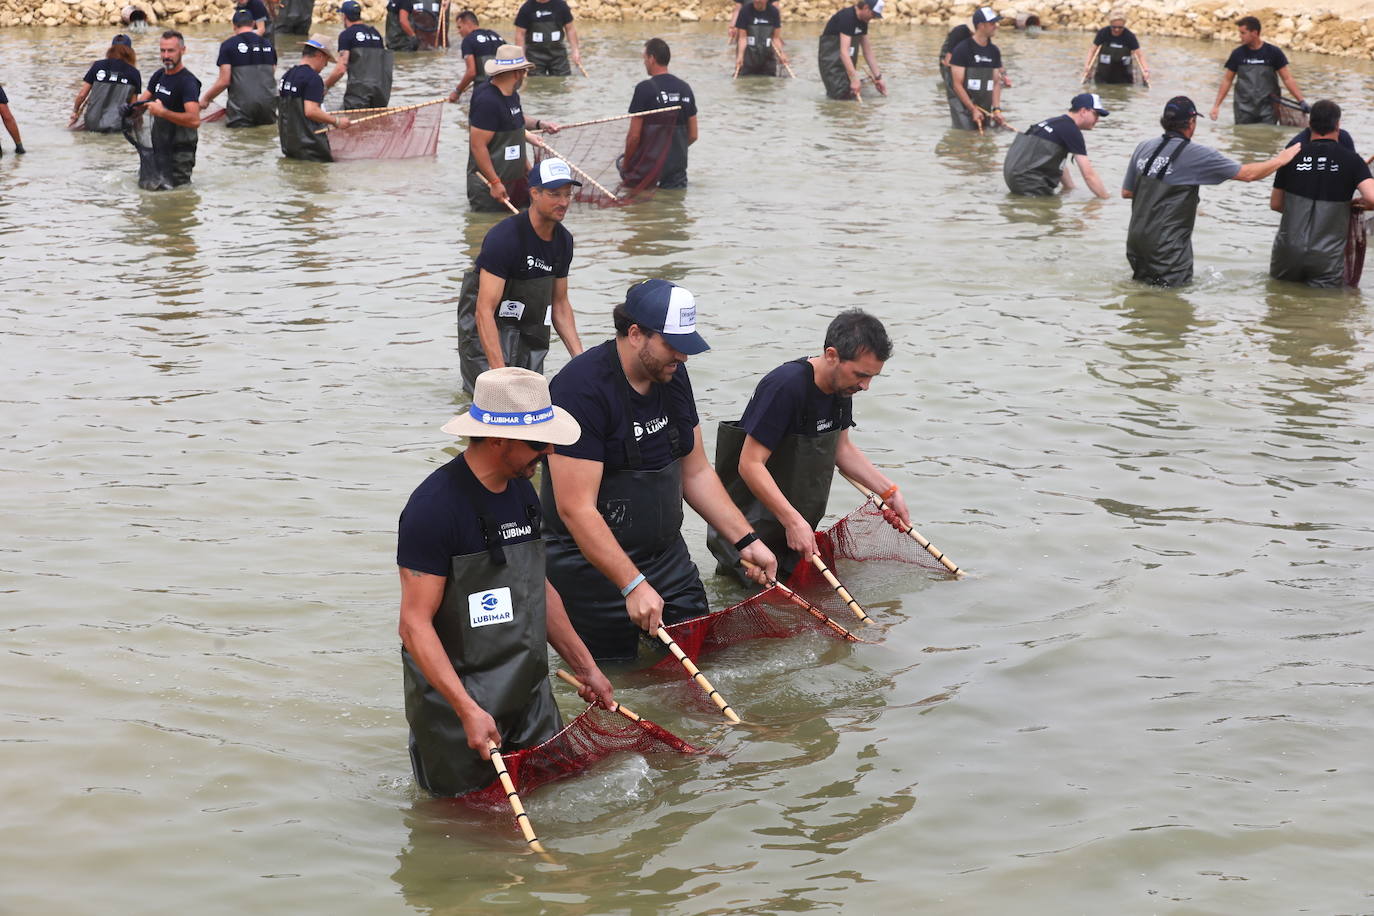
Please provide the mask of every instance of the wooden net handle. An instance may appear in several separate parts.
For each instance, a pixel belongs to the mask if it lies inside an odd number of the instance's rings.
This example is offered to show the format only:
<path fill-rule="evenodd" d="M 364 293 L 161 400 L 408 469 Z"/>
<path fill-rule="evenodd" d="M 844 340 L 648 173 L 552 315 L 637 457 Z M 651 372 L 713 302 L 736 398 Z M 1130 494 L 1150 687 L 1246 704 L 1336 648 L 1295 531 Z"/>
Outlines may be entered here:
<path fill-rule="evenodd" d="M 732 723 L 739 724 L 741 720 L 728 703 L 714 687 L 706 677 L 686 655 L 667 632 L 660 626 L 654 635 L 667 646 L 669 650 L 683 666 L 691 678 L 695 680 L 721 710 L 726 719 Z"/>
<path fill-rule="evenodd" d="M 566 162 L 572 171 L 576 173 L 613 200 L 620 200 L 617 196 L 598 182 L 591 176 L 548 144 L 542 138 L 535 135 L 531 131 L 526 131 L 526 136 L 529 141 L 546 150 L 554 156 Z"/>
<path fill-rule="evenodd" d="M 795 605 L 805 610 L 839 634 L 848 641 L 859 641 L 859 637 L 854 635 L 804 598 L 788 587 L 775 579 L 771 579 L 767 581 L 767 586 L 777 588 Z M 739 562 L 747 568 L 758 569 L 756 565 L 741 557 Z"/>
<path fill-rule="evenodd" d="M 516 208 L 507 196 L 501 199 L 502 203 L 509 209 L 512 214 L 518 215 L 520 211 Z M 492 186 L 491 184 L 479 170 L 473 172 L 489 190 Z"/>
<path fill-rule="evenodd" d="M 520 828 L 530 849 L 538 853 L 547 854 L 544 848 L 539 842 L 518 794 L 516 791 L 500 753 L 498 745 L 493 742 L 489 748 L 491 761 L 495 769 Z"/>
<path fill-rule="evenodd" d="M 572 686 L 579 691 L 585 686 L 580 680 L 570 673 L 563 669 L 559 669 L 555 672 L 559 678 Z M 642 723 L 642 717 L 633 711 L 619 703 L 616 703 L 611 711 L 616 712 L 630 720 L 637 723 Z"/>
<path fill-rule="evenodd" d="M 917 531 L 913 526 L 907 525 L 898 519 L 899 528 L 946 568 L 950 572 L 957 577 L 965 575 L 963 570 Z M 883 498 L 855 479 L 842 472 L 841 476 L 847 480 L 867 498 L 874 502 L 880 511 L 886 511 L 889 507 Z"/>
<path fill-rule="evenodd" d="M 868 623 L 871 619 L 864 610 L 827 566 L 818 554 L 812 554 L 811 559 L 812 565 L 821 572 L 823 576 L 840 598 L 844 601 L 860 620 Z"/>

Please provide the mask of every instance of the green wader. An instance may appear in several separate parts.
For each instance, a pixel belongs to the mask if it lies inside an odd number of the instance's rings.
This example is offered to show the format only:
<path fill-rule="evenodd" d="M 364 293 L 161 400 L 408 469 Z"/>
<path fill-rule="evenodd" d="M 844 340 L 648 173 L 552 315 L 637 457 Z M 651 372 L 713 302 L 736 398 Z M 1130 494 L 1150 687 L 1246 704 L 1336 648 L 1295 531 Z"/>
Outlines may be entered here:
<path fill-rule="evenodd" d="M 1127 258 L 1133 270 L 1133 278 L 1156 285 L 1170 287 L 1187 283 L 1193 276 L 1193 257 L 1191 239 L 1199 196 L 1198 185 L 1169 185 L 1159 178 L 1149 177 L 1151 166 L 1171 138 L 1181 141 L 1158 171 L 1161 176 L 1189 141 L 1176 135 L 1166 135 L 1140 172 L 1132 199 L 1132 206 L 1127 242 Z"/>
<path fill-rule="evenodd" d="M 988 67 L 965 67 L 964 88 L 973 104 L 989 112 L 993 106 L 993 91 L 997 74 L 996 68 Z M 965 130 L 976 130 L 977 126 L 968 110 L 951 89 L 950 96 L 950 110 L 953 128 Z"/>
<path fill-rule="evenodd" d="M 528 31 L 525 51 L 528 62 L 534 65 L 529 75 L 571 76 L 571 65 L 567 47 L 562 29 L 549 25 L 537 25 Z"/>
<path fill-rule="evenodd" d="M 616 541 L 664 601 L 663 624 L 668 625 L 708 614 L 710 608 L 700 576 L 682 536 L 683 500 L 681 456 L 691 450 L 682 446 L 675 418 L 670 416 L 667 430 L 674 461 L 656 472 L 640 469 L 640 452 L 631 432 L 626 443 L 627 469 L 604 472 L 595 503 Z M 638 654 L 639 629 L 629 620 L 618 583 L 612 583 L 586 559 L 559 517 L 547 465 L 541 487 L 549 580 L 564 598 L 570 622 L 597 661 L 633 660 Z M 628 384 L 620 373 L 626 429 L 633 430 Z M 609 355 L 620 363 L 613 346 Z"/>
<path fill-rule="evenodd" d="M 153 153 L 159 169 L 173 188 L 188 183 L 195 165 L 198 142 L 198 129 L 175 125 L 163 118 L 155 118 L 151 126 L 151 138 Z"/>
<path fill-rule="evenodd" d="M 752 25 L 745 29 L 746 47 L 739 75 L 744 76 L 760 75 L 774 77 L 778 75 L 778 63 L 772 40 L 773 26 L 767 23 Z"/>
<path fill-rule="evenodd" d="M 279 91 L 274 73 L 275 67 L 269 63 L 231 67 L 231 79 L 226 98 L 226 126 L 233 128 L 264 125 L 274 123 L 277 117 Z"/>
<path fill-rule="evenodd" d="M 1284 208 L 1271 253 L 1270 273 L 1274 278 L 1302 282 L 1313 287 L 1341 287 L 1344 283 L 1346 246 L 1352 205 L 1345 201 L 1320 201 L 1286 192 L 1284 198 Z"/>
<path fill-rule="evenodd" d="M 285 0 L 275 21 L 274 28 L 274 33 L 309 34 L 312 22 L 314 5 L 313 0 Z"/>
<path fill-rule="evenodd" d="M 1068 155 L 1067 148 L 1045 137 L 1028 133 L 1020 133 L 1014 139 L 1003 163 L 1003 177 L 1012 194 L 1028 196 L 1049 196 L 1055 194 L 1060 184 L 1063 164 Z"/>
<path fill-rule="evenodd" d="M 91 85 L 83 111 L 83 119 L 84 129 L 91 132 L 109 133 L 121 131 L 122 127 L 121 106 L 129 103 L 133 88 L 129 83 L 98 81 Z"/>
<path fill-rule="evenodd" d="M 393 52 L 381 47 L 355 47 L 349 50 L 348 67 L 346 73 L 346 90 L 343 99 L 343 110 L 386 107 L 390 100 L 394 60 Z"/>
<path fill-rule="evenodd" d="M 327 132 L 318 134 L 313 132 L 325 126 L 307 118 L 304 111 L 304 99 L 294 96 L 281 96 L 279 100 L 279 118 L 278 123 L 280 144 L 283 155 L 289 158 L 322 162 L 333 161 Z"/>
<path fill-rule="evenodd" d="M 824 84 L 828 99 L 853 99 L 849 76 L 845 69 L 840 49 L 840 35 L 822 35 L 819 40 L 818 51 L 818 64 L 821 78 Z M 849 53 L 850 61 L 857 67 L 858 43 L 852 35 Z"/>
<path fill-rule="evenodd" d="M 1106 84 L 1134 84 L 1132 51 L 1123 44 L 1115 44 L 1109 43 L 1100 47 L 1094 78 L 1094 82 Z"/>
<path fill-rule="evenodd" d="M 527 170 L 525 166 L 525 132 L 523 126 L 517 129 L 494 132 L 487 147 L 495 172 L 505 186 L 512 203 L 518 208 L 528 206 Z M 505 212 L 506 206 L 492 197 L 487 186 L 479 172 L 475 158 L 469 148 L 468 163 L 467 195 L 471 210 L 482 212 Z"/>
<path fill-rule="evenodd" d="M 408 35 L 400 24 L 399 11 L 388 9 L 385 24 L 385 39 L 387 49 L 394 51 L 412 52 L 418 50 L 419 40 L 416 36 Z"/>
<path fill-rule="evenodd" d="M 474 493 L 473 504 L 488 538 L 489 550 L 451 558 L 451 569 L 433 625 L 454 669 L 470 697 L 494 719 L 506 752 L 531 747 L 549 738 L 563 727 L 548 681 L 544 542 L 538 538 L 511 546 L 501 546 L 498 522 L 483 514 L 483 493 Z M 410 754 L 416 781 L 425 790 L 440 797 L 458 795 L 486 787 L 496 778 L 492 765 L 468 747 L 463 724 L 447 700 L 429 683 L 409 653 L 402 648 L 406 715 L 410 728 Z M 519 523 L 537 524 L 537 507 L 529 506 L 530 518 Z M 484 489 L 473 479 L 463 482 L 467 489 Z"/>
<path fill-rule="evenodd" d="M 814 530 L 825 515 L 834 468 L 840 430 L 833 430 L 817 436 L 785 435 L 765 465 L 784 496 Z M 799 555 L 788 547 L 784 527 L 752 492 L 738 473 L 738 463 L 747 435 L 737 421 L 723 421 L 718 425 L 715 463 L 716 471 L 735 505 L 740 509 L 759 537 L 779 560 L 777 580 L 785 582 L 797 564 Z M 744 582 L 749 582 L 737 563 L 739 554 L 715 529 L 707 526 L 707 546 L 718 561 L 717 573 L 730 572 Z"/>
<path fill-rule="evenodd" d="M 542 372 L 551 341 L 550 316 L 554 277 L 549 276 L 532 279 L 507 279 L 496 311 L 496 322 L 502 356 L 507 366 Z M 470 268 L 463 277 L 457 309 L 457 323 L 460 369 L 464 390 L 471 393 L 477 376 L 490 367 L 477 332 L 476 314 L 480 277 L 479 269 Z M 527 217 L 520 216 L 521 234 L 534 234 Z"/>
<path fill-rule="evenodd" d="M 1263 123 L 1278 124 L 1273 98 L 1279 94 L 1279 81 L 1276 70 L 1270 66 L 1258 64 L 1241 64 L 1237 70 L 1233 98 L 1233 111 L 1235 123 L 1240 124 Z"/>

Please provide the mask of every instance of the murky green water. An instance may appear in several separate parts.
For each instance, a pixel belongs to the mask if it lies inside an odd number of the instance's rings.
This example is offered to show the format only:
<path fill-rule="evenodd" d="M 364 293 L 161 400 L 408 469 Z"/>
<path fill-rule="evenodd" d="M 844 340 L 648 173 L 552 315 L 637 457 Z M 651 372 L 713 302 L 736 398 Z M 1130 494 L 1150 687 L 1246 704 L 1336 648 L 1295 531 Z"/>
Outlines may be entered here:
<path fill-rule="evenodd" d="M 458 813 L 417 796 L 409 777 L 397 647 L 393 524 L 406 496 L 452 445 L 436 428 L 460 405 L 453 314 L 458 278 L 492 218 L 470 217 L 462 200 L 463 139 L 451 110 L 437 160 L 314 165 L 281 161 L 273 132 L 204 128 L 193 188 L 159 195 L 136 190 L 134 154 L 123 140 L 62 131 L 78 78 L 112 31 L 0 32 L 0 71 L 31 153 L 0 160 L 0 379 L 3 383 L 0 736 L 5 775 L 0 909 L 17 913 L 464 912 L 774 912 L 1111 913 L 1370 912 L 1371 738 L 1371 324 L 1364 297 L 1273 284 L 1264 276 L 1276 217 L 1260 184 L 1205 189 L 1196 238 L 1198 282 L 1181 292 L 1146 291 L 1127 280 L 1124 201 L 1008 199 L 999 166 L 1010 137 L 951 134 L 932 63 L 942 30 L 879 25 L 874 36 L 894 97 L 860 106 L 824 101 L 813 67 L 814 25 L 796 30 L 797 82 L 733 82 L 717 26 L 584 26 L 590 80 L 530 87 L 526 110 L 567 120 L 619 113 L 639 77 L 637 40 L 652 30 L 668 37 L 703 109 L 690 190 L 619 211 L 575 210 L 572 297 L 585 341 L 609 335 L 609 310 L 632 278 L 666 276 L 695 291 L 714 350 L 691 361 L 709 442 L 769 367 L 814 350 L 835 311 L 859 304 L 884 317 L 899 347 L 884 376 L 859 402 L 857 440 L 904 484 L 920 529 L 976 575 L 964 581 L 850 582 L 882 622 L 883 646 L 847 647 L 822 637 L 743 644 L 707 661 L 707 670 L 751 725 L 727 731 L 685 684 L 628 678 L 622 699 L 690 740 L 716 742 L 725 757 L 703 760 L 621 758 L 525 800 L 558 865 L 524 855 L 510 817 Z M 1094 162 L 1112 189 L 1169 95 L 1186 90 L 1208 108 L 1225 48 L 1180 41 L 1150 41 L 1155 88 L 1109 93 L 1114 114 L 1087 138 Z M 1017 86 L 1004 101 L 1017 126 L 1061 111 L 1076 88 L 1087 35 L 1002 38 Z M 1310 97 L 1368 98 L 1370 65 L 1294 54 L 1294 71 Z M 1271 153 L 1284 131 L 1231 128 L 1228 116 L 1197 139 L 1244 158 Z M 397 97 L 427 99 L 451 87 L 458 61 L 403 62 Z M 188 64 L 208 82 L 218 31 L 198 30 Z M 1346 127 L 1374 147 L 1374 122 L 1353 103 Z M 846 511 L 855 497 L 838 483 L 831 508 Z M 155 43 L 137 41 L 146 74 Z"/>

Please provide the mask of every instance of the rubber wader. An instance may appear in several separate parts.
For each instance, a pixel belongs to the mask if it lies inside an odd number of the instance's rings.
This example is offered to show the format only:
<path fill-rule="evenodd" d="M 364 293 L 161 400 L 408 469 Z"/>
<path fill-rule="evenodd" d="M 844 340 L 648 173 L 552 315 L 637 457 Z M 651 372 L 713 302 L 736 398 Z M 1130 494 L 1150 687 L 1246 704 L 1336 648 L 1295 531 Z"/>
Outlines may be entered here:
<path fill-rule="evenodd" d="M 819 40 L 818 53 L 818 62 L 820 74 L 828 97 L 832 99 L 853 99 L 849 76 L 845 69 L 840 50 L 840 35 L 822 35 Z M 855 37 L 851 36 L 849 57 L 857 72 L 857 64 L 859 44 Z"/>
<path fill-rule="evenodd" d="M 129 103 L 133 88 L 129 83 L 98 81 L 91 85 L 83 111 L 83 121 L 86 131 L 105 133 L 119 132 L 122 128 L 121 106 Z"/>
<path fill-rule="evenodd" d="M 1191 238 L 1199 196 L 1198 185 L 1167 185 L 1161 178 L 1149 177 L 1153 164 L 1171 139 L 1180 141 L 1157 171 L 1162 176 L 1190 140 L 1176 134 L 1166 134 L 1141 171 L 1134 191 L 1127 241 L 1127 256 L 1135 279 L 1161 286 L 1179 286 L 1192 279 L 1193 261 Z"/>
<path fill-rule="evenodd" d="M 513 204 L 518 208 L 528 207 L 529 199 L 527 183 L 528 175 L 525 165 L 525 130 L 522 123 L 520 128 L 495 132 L 488 142 L 487 147 L 497 177 L 502 181 Z M 489 188 L 478 171 L 476 160 L 469 147 L 468 158 L 467 196 L 471 210 L 482 212 L 506 212 L 505 204 L 491 196 Z"/>
<path fill-rule="evenodd" d="M 379 45 L 375 47 L 355 47 L 349 50 L 349 57 L 346 75 L 346 89 L 342 105 L 345 110 L 365 108 L 383 108 L 389 104 L 392 86 L 394 55 L 392 51 L 383 48 Z"/>
<path fill-rule="evenodd" d="M 1277 71 L 1272 67 L 1262 64 L 1241 64 L 1238 68 L 1235 81 L 1233 100 L 1233 111 L 1235 124 L 1267 123 L 1272 125 L 1277 123 L 1273 99 L 1280 92 Z"/>
<path fill-rule="evenodd" d="M 1270 273 L 1274 278 L 1302 282 L 1313 287 L 1341 287 L 1344 283 L 1346 249 L 1351 209 L 1348 201 L 1320 201 L 1286 192 L 1284 196 L 1284 208 L 1271 251 Z"/>
<path fill-rule="evenodd" d="M 316 134 L 314 131 L 326 126 L 313 121 L 306 117 L 304 109 L 305 100 L 298 96 L 280 96 L 279 101 L 279 118 L 278 123 L 280 144 L 283 155 L 289 158 L 321 162 L 332 162 L 332 156 L 327 132 Z"/>
<path fill-rule="evenodd" d="M 773 25 L 765 23 L 748 26 L 744 31 L 746 36 L 746 47 L 739 75 L 744 76 L 756 75 L 771 76 L 778 76 L 778 63 L 772 41 Z"/>
<path fill-rule="evenodd" d="M 989 112 L 993 106 L 993 91 L 998 69 L 991 67 L 965 67 L 964 88 L 973 104 Z M 977 126 L 971 114 L 955 94 L 951 92 L 950 111 L 953 128 L 965 130 L 976 130 Z"/>
<path fill-rule="evenodd" d="M 264 63 L 231 67 L 231 79 L 226 96 L 226 126 L 233 128 L 264 125 L 274 123 L 277 118 L 279 92 L 273 65 Z"/>
<path fill-rule="evenodd" d="M 1026 132 L 1017 135 L 1007 153 L 1003 166 L 1003 177 L 1010 191 L 1015 194 L 1029 196 L 1050 196 L 1056 192 L 1061 182 L 1061 174 L 1064 162 L 1068 155 L 1068 148 L 1045 137 Z"/>
<path fill-rule="evenodd" d="M 159 170 L 169 179 L 172 188 L 188 183 L 195 165 L 198 142 L 198 129 L 175 125 L 163 118 L 155 118 L 151 127 L 152 146 Z"/>
<path fill-rule="evenodd" d="M 525 368 L 542 373 L 551 338 L 550 314 L 554 277 L 550 276 L 528 279 L 507 279 L 496 312 L 496 322 L 502 356 L 507 367 Z M 477 332 L 476 314 L 480 271 L 474 267 L 464 272 L 457 309 L 457 322 L 460 370 L 464 390 L 471 394 L 477 375 L 490 368 Z M 521 225 L 521 235 L 534 234 L 526 216 L 516 217 Z"/>
<path fill-rule="evenodd" d="M 1134 84 L 1132 53 L 1123 43 L 1116 43 L 1110 40 L 1107 44 L 1100 46 L 1094 76 L 1094 82 L 1108 84 Z"/>
<path fill-rule="evenodd" d="M 535 66 L 529 71 L 531 75 L 571 76 L 571 65 L 563 31 L 551 23 L 537 24 L 528 31 L 525 50 L 527 61 Z"/>

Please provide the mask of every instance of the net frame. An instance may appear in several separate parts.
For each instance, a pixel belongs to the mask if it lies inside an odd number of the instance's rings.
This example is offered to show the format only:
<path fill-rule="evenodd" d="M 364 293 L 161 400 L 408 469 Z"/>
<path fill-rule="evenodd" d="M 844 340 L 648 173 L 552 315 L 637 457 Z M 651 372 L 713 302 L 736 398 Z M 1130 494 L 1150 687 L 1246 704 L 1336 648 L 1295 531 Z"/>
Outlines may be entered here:
<path fill-rule="evenodd" d="M 335 161 L 351 161 L 365 159 L 398 159 L 417 158 L 436 155 L 442 122 L 442 102 L 429 105 L 373 115 L 352 124 L 346 128 L 328 130 L 331 155 Z"/>
<path fill-rule="evenodd" d="M 535 166 L 547 158 L 562 158 L 573 168 L 582 184 L 573 197 L 576 202 L 599 207 L 623 206 L 648 200 L 654 193 L 671 147 L 678 111 L 663 111 L 637 115 L 634 120 L 642 121 L 640 143 L 631 162 L 627 165 L 623 154 L 629 119 L 611 119 L 565 127 L 559 130 L 551 144 L 558 152 L 532 140 Z"/>

